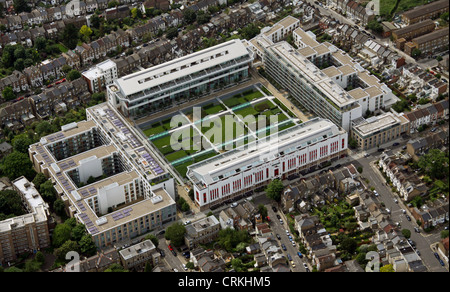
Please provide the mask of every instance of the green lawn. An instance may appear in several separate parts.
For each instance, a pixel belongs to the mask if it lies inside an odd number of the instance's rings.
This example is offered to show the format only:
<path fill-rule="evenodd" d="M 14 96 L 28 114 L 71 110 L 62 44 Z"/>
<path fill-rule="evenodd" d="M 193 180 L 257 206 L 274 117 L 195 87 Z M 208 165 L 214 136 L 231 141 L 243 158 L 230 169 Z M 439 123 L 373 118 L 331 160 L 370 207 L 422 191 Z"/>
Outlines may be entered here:
<path fill-rule="evenodd" d="M 144 133 L 147 137 L 153 136 L 153 135 L 165 132 L 167 130 L 161 125 L 147 129 L 143 131 Z"/>
<path fill-rule="evenodd" d="M 188 156 L 188 155 L 184 150 L 180 150 L 176 152 L 174 152 L 165 156 L 168 161 L 171 162 L 182 158 Z"/>
<path fill-rule="evenodd" d="M 56 44 L 56 45 L 60 50 L 61 52 L 65 53 L 68 51 L 68 47 L 67 49 L 63 44 L 59 43 Z"/>
<path fill-rule="evenodd" d="M 244 96 L 243 96 L 247 101 L 251 101 L 253 100 L 264 96 L 264 94 L 257 90 L 253 91 L 255 92 L 247 93 L 243 93 Z"/>
<path fill-rule="evenodd" d="M 234 112 L 236 115 L 240 115 L 244 118 L 249 115 L 253 115 L 252 116 L 258 115 L 259 112 L 253 108 L 254 107 L 250 105 L 245 107 L 244 107 Z"/>
<path fill-rule="evenodd" d="M 211 104 L 204 107 L 203 108 L 204 112 L 208 115 L 211 115 L 219 113 L 220 111 L 225 110 L 224 106 L 220 104 L 214 105 L 215 104 Z"/>

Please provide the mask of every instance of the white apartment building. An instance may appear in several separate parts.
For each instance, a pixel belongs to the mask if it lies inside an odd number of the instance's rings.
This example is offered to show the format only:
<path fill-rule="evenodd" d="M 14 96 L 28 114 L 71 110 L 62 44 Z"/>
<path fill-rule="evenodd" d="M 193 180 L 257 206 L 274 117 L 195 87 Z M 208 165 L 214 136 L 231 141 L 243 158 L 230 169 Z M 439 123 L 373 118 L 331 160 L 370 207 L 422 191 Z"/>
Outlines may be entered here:
<path fill-rule="evenodd" d="M 238 195 L 244 194 L 251 190 L 265 185 L 275 178 L 283 179 L 287 176 L 312 167 L 324 162 L 336 159 L 346 154 L 347 146 L 347 132 L 341 129 L 330 121 L 322 118 L 314 118 L 314 119 L 282 131 L 275 135 L 270 136 L 264 141 L 256 141 L 247 145 L 248 147 L 238 148 L 189 166 L 187 176 L 194 188 L 194 200 L 201 210 L 229 200 Z"/>
<path fill-rule="evenodd" d="M 170 175 L 165 166 L 154 156 L 145 140 L 139 140 L 136 130 L 131 126 L 106 102 L 86 109 L 87 120 L 62 126 L 61 131 L 42 138 L 39 142 L 30 146 L 29 151 L 30 158 L 36 171 L 41 172 L 51 179 L 58 194 L 66 204 L 69 215 L 84 224 L 98 247 L 103 247 L 127 240 L 156 229 L 161 228 L 164 224 L 172 222 L 176 219 L 175 192 L 174 180 Z"/>
<path fill-rule="evenodd" d="M 253 59 L 253 53 L 246 48 L 241 40 L 232 40 L 203 50 L 123 77 L 116 80 L 111 85 L 107 86 L 107 101 L 116 108 L 126 117 L 135 117 L 145 115 L 156 111 L 163 105 L 171 104 L 177 100 L 203 95 L 243 81 L 248 78 L 248 70 Z"/>
<path fill-rule="evenodd" d="M 118 75 L 116 63 L 109 59 L 102 62 L 92 67 L 86 71 L 82 73 L 83 78 L 85 79 L 88 85 L 89 91 L 92 93 L 101 91 L 107 87 L 105 86 L 112 84 L 118 77 Z"/>

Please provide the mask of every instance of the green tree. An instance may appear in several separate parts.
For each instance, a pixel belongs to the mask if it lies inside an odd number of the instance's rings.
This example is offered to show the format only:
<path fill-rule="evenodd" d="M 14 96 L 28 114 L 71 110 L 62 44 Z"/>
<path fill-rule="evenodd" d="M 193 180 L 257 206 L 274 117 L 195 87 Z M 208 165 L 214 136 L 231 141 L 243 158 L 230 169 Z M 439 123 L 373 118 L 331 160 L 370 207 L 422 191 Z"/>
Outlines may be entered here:
<path fill-rule="evenodd" d="M 31 259 L 25 262 L 25 267 L 24 271 L 27 272 L 37 272 L 41 269 L 41 265 L 43 265 L 39 262 Z"/>
<path fill-rule="evenodd" d="M 25 213 L 22 207 L 22 202 L 21 197 L 16 191 L 12 190 L 2 190 L 4 191 L 0 191 L 0 214 L 19 216 L 25 214 Z"/>
<path fill-rule="evenodd" d="M 48 202 L 52 205 L 56 200 L 56 191 L 51 180 L 47 180 L 47 181 L 41 184 L 39 190 L 40 193 L 43 199 Z"/>
<path fill-rule="evenodd" d="M 47 181 L 47 179 L 43 173 L 38 173 L 34 178 L 32 182 L 37 190 L 41 189 L 40 188 L 40 185 L 45 182 Z"/>
<path fill-rule="evenodd" d="M 30 146 L 33 142 L 27 135 L 26 133 L 21 133 L 23 134 L 16 135 L 12 141 L 12 143 L 13 149 L 19 152 L 25 153 L 29 154 L 28 153 L 29 144 Z"/>
<path fill-rule="evenodd" d="M 72 229 L 69 224 L 62 223 L 64 224 L 57 224 L 54 230 L 52 239 L 52 243 L 54 247 L 61 247 L 63 244 L 71 239 L 71 233 Z"/>
<path fill-rule="evenodd" d="M 428 153 L 420 157 L 418 162 L 418 166 L 429 176 L 433 179 L 441 179 L 449 177 L 449 158 L 447 153 L 437 149 L 431 149 Z"/>
<path fill-rule="evenodd" d="M 28 156 L 28 154 L 16 151 L 14 151 L 5 157 L 1 166 L 4 175 L 6 175 L 11 181 L 23 175 L 29 180 L 33 179 L 36 173 L 32 167 L 32 164 Z"/>
<path fill-rule="evenodd" d="M 73 24 L 69 23 L 65 27 L 60 37 L 64 45 L 68 48 L 72 50 L 76 47 L 79 40 L 79 31 Z"/>
<path fill-rule="evenodd" d="M 93 32 L 91 28 L 86 25 L 83 25 L 80 29 L 80 34 L 84 36 L 87 40 L 90 40 L 90 36 L 91 36 Z"/>
<path fill-rule="evenodd" d="M 103 272 L 128 272 L 128 270 L 125 270 L 124 267 L 119 264 L 115 263 L 113 264 L 112 264 Z"/>
<path fill-rule="evenodd" d="M 22 12 L 31 12 L 31 8 L 28 4 L 26 0 L 14 0 L 13 3 L 14 10 L 15 10 L 17 14 L 21 13 Z"/>
<path fill-rule="evenodd" d="M 66 260 L 65 256 L 66 258 L 67 253 L 72 252 L 79 252 L 79 248 L 78 244 L 74 241 L 67 239 L 69 240 L 67 240 L 61 244 L 59 248 L 55 249 L 54 254 L 59 260 Z"/>
<path fill-rule="evenodd" d="M 264 218 L 266 218 L 268 214 L 267 208 L 263 205 L 265 204 L 259 204 L 258 207 L 258 211 L 260 215 Z"/>
<path fill-rule="evenodd" d="M 202 10 L 200 10 L 197 14 L 197 15 L 196 19 L 198 24 L 204 24 L 209 22 L 211 18 L 211 15 L 208 13 L 206 13 Z"/>
<path fill-rule="evenodd" d="M 38 123 L 35 128 L 35 132 L 37 133 L 39 137 L 42 137 L 50 134 L 53 133 L 53 128 L 51 124 L 47 121 L 46 122 L 45 120 Z"/>
<path fill-rule="evenodd" d="M 76 226 L 72 228 L 71 235 L 71 239 L 77 242 L 80 241 L 83 236 L 87 234 L 85 225 L 80 223 L 79 223 L 75 225 Z"/>
<path fill-rule="evenodd" d="M 66 215 L 65 210 L 65 206 L 66 208 L 64 201 L 63 201 L 60 199 L 56 199 L 53 204 L 53 209 L 58 216 L 62 217 Z"/>
<path fill-rule="evenodd" d="M 77 79 L 81 77 L 81 73 L 78 71 L 74 69 L 72 69 L 67 75 L 67 79 L 70 81 L 76 80 Z"/>
<path fill-rule="evenodd" d="M 278 202 L 280 201 L 282 192 L 283 192 L 284 187 L 282 182 L 278 179 L 273 179 L 268 185 L 266 189 L 266 193 L 267 197 Z"/>
<path fill-rule="evenodd" d="M 23 270 L 17 267 L 12 267 L 5 269 L 4 272 L 23 272 Z"/>
<path fill-rule="evenodd" d="M 41 265 L 45 263 L 45 258 L 44 254 L 40 251 L 37 251 L 36 255 L 35 256 L 35 260 L 41 264 Z"/>
<path fill-rule="evenodd" d="M 340 246 L 342 249 L 352 255 L 356 251 L 357 245 L 357 243 L 355 239 L 348 237 L 347 237 L 341 242 Z"/>
<path fill-rule="evenodd" d="M 142 12 L 141 10 L 136 7 L 131 9 L 131 14 L 133 19 L 139 18 L 139 19 L 143 17 Z"/>
<path fill-rule="evenodd" d="M 166 36 L 168 39 L 172 39 L 178 36 L 178 31 L 177 27 L 170 27 L 166 32 Z"/>
<path fill-rule="evenodd" d="M 408 229 L 402 229 L 402 231 L 401 231 L 403 236 L 406 238 L 410 238 L 411 236 L 411 231 Z"/>
<path fill-rule="evenodd" d="M 393 265 L 391 264 L 390 264 L 380 267 L 380 272 L 395 272 L 394 268 L 393 270 Z"/>
<path fill-rule="evenodd" d="M 247 39 L 251 39 L 257 35 L 259 34 L 260 30 L 256 23 L 250 23 L 250 24 L 246 26 L 239 31 L 243 38 Z"/>
<path fill-rule="evenodd" d="M 382 23 L 380 23 L 376 20 L 372 20 L 368 23 L 367 27 L 371 30 L 377 33 L 381 33 L 383 32 L 383 28 L 381 24 Z"/>
<path fill-rule="evenodd" d="M 4 98 L 7 102 L 8 101 L 12 100 L 16 98 L 16 96 L 12 88 L 13 87 L 8 86 L 3 89 L 2 94 L 3 100 Z"/>
<path fill-rule="evenodd" d="M 91 235 L 87 234 L 86 234 L 82 236 L 82 237 L 79 241 L 80 252 L 84 255 L 88 256 L 92 256 L 96 254 L 97 250 L 97 248 L 93 240 Z"/>
<path fill-rule="evenodd" d="M 196 20 L 196 14 L 193 10 L 188 8 L 183 10 L 183 18 L 185 23 L 187 24 L 191 24 L 195 22 Z"/>
<path fill-rule="evenodd" d="M 166 239 L 171 241 L 171 243 L 175 246 L 181 246 L 184 242 L 184 237 L 186 230 L 184 225 L 178 222 L 173 224 L 166 229 L 165 236 Z"/>
<path fill-rule="evenodd" d="M 448 237 L 449 237 L 449 231 L 448 230 L 445 230 L 441 231 L 441 238 L 444 239 Z"/>

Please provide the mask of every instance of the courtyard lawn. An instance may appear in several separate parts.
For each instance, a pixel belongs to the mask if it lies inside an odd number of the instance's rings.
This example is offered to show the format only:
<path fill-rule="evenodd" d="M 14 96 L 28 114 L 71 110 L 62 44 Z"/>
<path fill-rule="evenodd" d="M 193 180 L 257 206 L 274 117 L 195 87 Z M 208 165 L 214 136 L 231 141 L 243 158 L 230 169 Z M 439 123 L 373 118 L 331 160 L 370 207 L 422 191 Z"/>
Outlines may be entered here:
<path fill-rule="evenodd" d="M 244 107 L 233 112 L 237 115 L 241 115 L 244 118 L 249 115 L 250 115 L 254 116 L 258 114 L 258 111 L 253 108 L 254 107 L 250 105 L 245 107 Z"/>
<path fill-rule="evenodd" d="M 168 161 L 170 162 L 178 160 L 184 157 L 188 156 L 188 155 L 184 150 L 180 150 L 176 152 L 174 152 L 165 156 Z"/>
<path fill-rule="evenodd" d="M 148 137 L 150 137 L 157 134 L 165 132 L 166 130 L 163 126 L 159 125 L 158 126 L 152 127 L 148 129 L 143 130 L 144 134 Z"/>
<path fill-rule="evenodd" d="M 211 104 L 204 107 L 203 108 L 204 112 L 208 115 L 213 115 L 219 113 L 221 111 L 225 110 L 224 106 L 220 104 L 214 105 L 215 104 Z"/>
<path fill-rule="evenodd" d="M 243 95 L 244 99 L 248 100 L 246 101 L 251 101 L 253 100 L 264 96 L 264 94 L 259 91 L 255 89 L 254 91 L 250 92 L 244 92 Z"/>

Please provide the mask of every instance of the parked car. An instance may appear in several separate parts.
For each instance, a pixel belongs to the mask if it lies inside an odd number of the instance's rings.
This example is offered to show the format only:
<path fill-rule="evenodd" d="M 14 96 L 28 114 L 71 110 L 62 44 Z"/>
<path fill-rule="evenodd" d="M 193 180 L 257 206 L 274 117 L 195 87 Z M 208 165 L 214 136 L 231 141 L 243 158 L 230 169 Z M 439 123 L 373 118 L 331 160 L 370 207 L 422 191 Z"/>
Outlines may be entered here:
<path fill-rule="evenodd" d="M 400 143 L 397 142 L 393 143 L 392 147 L 393 146 L 394 147 L 400 145 Z"/>
<path fill-rule="evenodd" d="M 411 219 L 409 215 L 405 215 L 407 220 L 410 221 L 411 221 Z"/>
<path fill-rule="evenodd" d="M 281 236 L 278 234 L 276 234 L 277 239 L 281 240 Z"/>
<path fill-rule="evenodd" d="M 299 258 L 303 258 L 303 256 L 301 252 L 297 252 L 297 253 L 299 257 Z"/>
<path fill-rule="evenodd" d="M 285 245 L 283 244 L 281 245 L 283 250 L 286 251 L 287 250 Z"/>
<path fill-rule="evenodd" d="M 274 206 L 272 206 L 273 213 L 274 211 L 276 213 L 277 212 L 277 208 Z"/>

